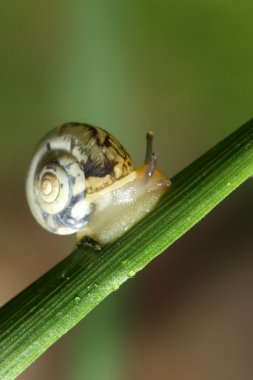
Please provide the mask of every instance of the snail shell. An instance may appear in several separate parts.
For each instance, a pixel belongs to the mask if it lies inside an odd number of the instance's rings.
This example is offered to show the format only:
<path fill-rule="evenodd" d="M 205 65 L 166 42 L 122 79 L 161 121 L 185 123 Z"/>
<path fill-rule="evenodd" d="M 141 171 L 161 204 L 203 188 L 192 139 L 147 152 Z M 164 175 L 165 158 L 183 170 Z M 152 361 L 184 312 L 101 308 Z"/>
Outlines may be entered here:
<path fill-rule="evenodd" d="M 100 128 L 85 124 L 77 123 L 67 123 L 54 129 L 46 135 L 40 143 L 31 162 L 26 183 L 26 192 L 29 206 L 33 215 L 40 225 L 49 231 L 60 235 L 77 233 L 78 241 L 105 244 L 116 239 L 152 209 L 162 195 L 170 185 L 170 181 L 156 167 L 156 156 L 152 154 L 152 136 L 150 132 L 147 136 L 147 149 L 145 163 L 141 168 L 134 170 L 131 158 L 122 146 L 111 134 Z"/>
<path fill-rule="evenodd" d="M 45 136 L 39 145 L 32 160 L 27 177 L 26 190 L 28 202 L 32 213 L 36 220 L 48 231 L 58 234 L 71 234 L 81 229 L 87 224 L 92 210 L 92 206 L 85 195 L 98 191 L 131 172 L 133 168 L 131 160 L 128 154 L 115 138 L 102 129 L 85 124 L 69 123 L 56 128 Z"/>

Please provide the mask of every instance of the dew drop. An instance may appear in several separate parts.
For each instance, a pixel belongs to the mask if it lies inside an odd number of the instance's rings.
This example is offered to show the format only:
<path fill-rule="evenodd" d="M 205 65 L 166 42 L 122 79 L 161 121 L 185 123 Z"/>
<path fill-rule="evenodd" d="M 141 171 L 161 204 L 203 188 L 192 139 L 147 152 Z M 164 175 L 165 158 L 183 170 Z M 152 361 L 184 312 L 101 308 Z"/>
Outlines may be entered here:
<path fill-rule="evenodd" d="M 127 276 L 131 278 L 135 276 L 135 272 L 136 271 L 133 270 L 129 271 L 127 275 L 129 275 Z"/>
<path fill-rule="evenodd" d="M 114 284 L 112 289 L 114 290 L 112 291 L 117 291 L 119 289 L 119 285 L 118 284 Z"/>

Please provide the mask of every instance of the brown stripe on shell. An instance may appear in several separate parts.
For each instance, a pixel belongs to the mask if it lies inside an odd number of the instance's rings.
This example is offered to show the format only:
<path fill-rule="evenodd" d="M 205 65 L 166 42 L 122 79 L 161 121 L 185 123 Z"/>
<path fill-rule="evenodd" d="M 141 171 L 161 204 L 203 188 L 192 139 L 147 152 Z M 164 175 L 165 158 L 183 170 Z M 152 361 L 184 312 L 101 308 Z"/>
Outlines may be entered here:
<path fill-rule="evenodd" d="M 118 141 L 118 140 L 101 128 L 87 124 L 73 122 L 64 124 L 59 129 L 59 136 L 66 136 L 66 139 L 71 138 L 71 149 L 77 148 L 83 158 L 80 163 L 80 164 L 84 171 L 87 183 L 87 193 L 92 193 L 107 186 L 130 173 L 133 169 L 132 161 L 129 155 Z"/>

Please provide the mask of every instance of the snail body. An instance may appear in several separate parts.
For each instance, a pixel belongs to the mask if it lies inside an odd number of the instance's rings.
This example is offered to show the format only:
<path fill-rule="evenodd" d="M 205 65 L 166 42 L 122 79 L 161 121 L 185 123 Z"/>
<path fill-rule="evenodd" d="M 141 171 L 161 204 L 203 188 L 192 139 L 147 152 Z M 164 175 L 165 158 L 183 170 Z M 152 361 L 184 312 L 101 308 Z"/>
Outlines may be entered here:
<path fill-rule="evenodd" d="M 98 247 L 113 241 L 122 235 L 148 213 L 155 205 L 168 188 L 170 182 L 160 170 L 156 168 L 156 157 L 152 152 L 152 133 L 147 134 L 147 146 L 146 157 L 144 165 L 138 169 L 134 169 L 131 158 L 119 142 L 110 134 L 101 128 L 79 123 L 67 123 L 54 129 L 45 136 L 39 145 L 31 162 L 26 181 L 26 192 L 29 206 L 33 215 L 40 225 L 52 233 L 63 235 L 77 233 L 77 243 L 87 243 Z"/>

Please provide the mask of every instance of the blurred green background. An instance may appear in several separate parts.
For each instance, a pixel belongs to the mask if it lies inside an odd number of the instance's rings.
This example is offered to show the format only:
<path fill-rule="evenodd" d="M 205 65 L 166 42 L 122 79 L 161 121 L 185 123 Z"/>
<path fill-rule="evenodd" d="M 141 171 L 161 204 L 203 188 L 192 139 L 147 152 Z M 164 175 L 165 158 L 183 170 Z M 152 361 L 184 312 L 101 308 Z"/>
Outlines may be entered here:
<path fill-rule="evenodd" d="M 127 149 L 138 166 L 143 161 L 145 148 L 145 132 L 151 128 L 156 134 L 155 149 L 159 154 L 160 167 L 171 177 L 229 133 L 253 116 L 252 96 L 253 82 L 253 3 L 249 1 L 164 1 L 160 0 L 50 1 L 39 2 L 14 0 L 2 2 L 0 15 L 1 63 L 0 77 L 1 131 L 1 178 L 0 199 L 1 205 L 0 304 L 5 302 L 68 254 L 73 247 L 74 238 L 53 236 L 40 228 L 30 215 L 24 193 L 25 177 L 30 158 L 37 142 L 49 129 L 66 121 L 80 121 L 96 124 L 112 132 Z M 75 328 L 52 347 L 19 378 L 23 380 L 37 379 L 86 380 L 133 380 L 170 379 L 174 380 L 253 379 L 253 322 L 252 191 L 253 181 L 248 181 L 218 207 L 203 221 L 136 277 L 107 299 Z"/>

